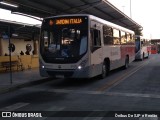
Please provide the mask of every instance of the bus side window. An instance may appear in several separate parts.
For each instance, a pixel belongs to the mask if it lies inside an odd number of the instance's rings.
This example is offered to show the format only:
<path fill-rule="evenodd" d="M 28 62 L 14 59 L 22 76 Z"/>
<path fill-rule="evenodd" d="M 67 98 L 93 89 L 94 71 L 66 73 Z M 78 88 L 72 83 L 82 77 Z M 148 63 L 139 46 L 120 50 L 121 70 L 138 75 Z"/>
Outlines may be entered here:
<path fill-rule="evenodd" d="M 100 47 L 101 45 L 101 39 L 100 34 L 100 30 L 95 29 L 91 29 L 91 34 L 92 46 L 96 47 Z"/>
<path fill-rule="evenodd" d="M 135 42 L 134 35 L 132 34 L 130 34 L 131 42 L 131 44 L 134 44 Z"/>
<path fill-rule="evenodd" d="M 127 44 L 127 34 L 125 32 L 121 31 L 121 44 Z"/>
<path fill-rule="evenodd" d="M 113 44 L 115 45 L 119 45 L 120 43 L 120 31 L 117 29 L 113 29 Z"/>
<path fill-rule="evenodd" d="M 113 45 L 113 31 L 112 27 L 111 27 L 104 25 L 103 28 L 103 33 L 104 45 Z"/>

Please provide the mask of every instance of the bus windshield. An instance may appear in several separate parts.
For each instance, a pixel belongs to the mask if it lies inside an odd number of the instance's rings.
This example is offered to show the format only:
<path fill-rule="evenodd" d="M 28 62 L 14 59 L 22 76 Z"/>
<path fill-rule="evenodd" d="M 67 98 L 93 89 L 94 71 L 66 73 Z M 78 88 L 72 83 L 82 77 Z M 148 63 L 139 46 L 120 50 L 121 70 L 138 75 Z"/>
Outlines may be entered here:
<path fill-rule="evenodd" d="M 40 47 L 40 51 L 43 58 L 46 62 L 55 63 L 56 63 L 62 60 L 65 62 L 75 62 L 83 56 L 87 51 L 87 46 L 88 42 L 87 41 L 88 37 L 87 32 L 88 34 L 87 23 L 87 19 L 83 18 L 70 18 L 66 17 L 68 18 L 58 18 L 45 20 L 42 25 L 41 36 Z"/>

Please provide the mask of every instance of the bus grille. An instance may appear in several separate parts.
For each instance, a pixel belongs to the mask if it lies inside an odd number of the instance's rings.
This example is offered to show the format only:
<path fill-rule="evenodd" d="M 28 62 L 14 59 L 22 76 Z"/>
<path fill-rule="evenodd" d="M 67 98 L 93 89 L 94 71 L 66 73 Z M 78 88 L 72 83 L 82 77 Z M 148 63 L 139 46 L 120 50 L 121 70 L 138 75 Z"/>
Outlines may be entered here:
<path fill-rule="evenodd" d="M 48 75 L 53 76 L 60 75 L 64 75 L 66 77 L 71 77 L 72 76 L 74 72 L 72 71 L 47 71 Z"/>

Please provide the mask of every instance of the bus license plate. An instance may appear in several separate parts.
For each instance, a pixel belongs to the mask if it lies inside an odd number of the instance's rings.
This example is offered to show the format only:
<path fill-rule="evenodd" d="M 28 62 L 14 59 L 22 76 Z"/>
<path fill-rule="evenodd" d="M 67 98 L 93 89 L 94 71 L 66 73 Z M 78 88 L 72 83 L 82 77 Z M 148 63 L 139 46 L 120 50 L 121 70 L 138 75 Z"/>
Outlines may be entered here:
<path fill-rule="evenodd" d="M 56 75 L 56 78 L 64 78 L 64 75 Z"/>

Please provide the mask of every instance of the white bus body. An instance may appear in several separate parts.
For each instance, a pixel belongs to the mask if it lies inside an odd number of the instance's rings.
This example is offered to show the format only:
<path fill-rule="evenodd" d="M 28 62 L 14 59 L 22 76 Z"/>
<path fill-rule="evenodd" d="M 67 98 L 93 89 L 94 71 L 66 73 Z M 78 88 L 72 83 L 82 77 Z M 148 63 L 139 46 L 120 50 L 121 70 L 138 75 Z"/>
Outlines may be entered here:
<path fill-rule="evenodd" d="M 148 58 L 151 53 L 151 43 L 150 45 L 151 41 L 148 39 L 146 39 L 141 36 L 137 35 L 135 37 L 136 53 L 135 59 L 138 60 L 143 60 L 144 58 Z"/>
<path fill-rule="evenodd" d="M 124 68 L 127 68 L 129 64 L 135 59 L 135 47 L 134 32 L 127 29 L 104 20 L 97 17 L 91 15 L 81 14 L 74 15 L 69 15 L 57 16 L 44 19 L 42 25 L 41 29 L 40 46 L 40 75 L 46 77 L 51 76 L 58 77 L 81 78 L 90 78 L 95 76 L 100 75 L 104 78 L 108 73 L 111 70 L 124 66 Z"/>

